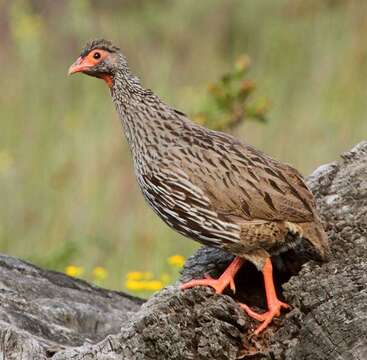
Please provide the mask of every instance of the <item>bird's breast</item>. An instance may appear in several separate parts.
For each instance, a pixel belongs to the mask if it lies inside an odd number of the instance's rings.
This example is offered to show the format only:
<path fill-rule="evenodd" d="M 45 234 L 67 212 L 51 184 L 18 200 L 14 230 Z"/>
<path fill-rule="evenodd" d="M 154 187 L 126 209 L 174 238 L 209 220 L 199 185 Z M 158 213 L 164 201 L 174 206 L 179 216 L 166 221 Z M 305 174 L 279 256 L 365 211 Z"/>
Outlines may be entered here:
<path fill-rule="evenodd" d="M 218 215 L 212 208 L 209 200 L 201 189 L 194 185 L 186 178 L 182 172 L 174 173 L 162 170 L 158 173 L 152 173 L 148 174 L 137 171 L 137 179 L 142 192 L 146 201 L 160 218 L 168 225 L 175 230 L 183 235 L 205 244 L 218 247 L 225 247 L 226 244 L 240 241 L 240 228 L 238 225 L 221 220 Z"/>

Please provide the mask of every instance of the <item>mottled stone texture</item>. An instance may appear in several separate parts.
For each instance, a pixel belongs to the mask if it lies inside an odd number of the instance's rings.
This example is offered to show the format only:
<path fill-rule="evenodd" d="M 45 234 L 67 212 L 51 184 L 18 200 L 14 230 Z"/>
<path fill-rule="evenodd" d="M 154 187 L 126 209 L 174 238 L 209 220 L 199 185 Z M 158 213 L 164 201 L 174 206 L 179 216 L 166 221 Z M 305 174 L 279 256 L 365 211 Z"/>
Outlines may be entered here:
<path fill-rule="evenodd" d="M 274 259 L 279 294 L 292 306 L 292 310 L 274 322 L 270 328 L 257 338 L 250 335 L 256 324 L 245 316 L 234 300 L 240 300 L 260 309 L 264 307 L 261 275 L 250 265 L 245 266 L 236 278 L 237 290 L 235 296 L 217 296 L 210 289 L 198 288 L 182 292 L 173 285 L 154 295 L 146 302 L 122 293 L 100 289 L 58 273 L 43 270 L 9 256 L 0 256 L 0 359 L 83 359 L 88 360 L 137 359 L 259 359 L 286 360 L 367 359 L 367 142 L 363 142 L 341 157 L 340 161 L 320 167 L 308 178 L 308 184 L 314 193 L 332 245 L 331 261 L 325 264 L 310 262 L 303 265 L 302 251 L 291 251 L 286 257 Z M 207 273 L 218 275 L 233 257 L 219 250 L 202 248 L 188 260 L 183 270 L 182 279 L 187 280 Z"/>

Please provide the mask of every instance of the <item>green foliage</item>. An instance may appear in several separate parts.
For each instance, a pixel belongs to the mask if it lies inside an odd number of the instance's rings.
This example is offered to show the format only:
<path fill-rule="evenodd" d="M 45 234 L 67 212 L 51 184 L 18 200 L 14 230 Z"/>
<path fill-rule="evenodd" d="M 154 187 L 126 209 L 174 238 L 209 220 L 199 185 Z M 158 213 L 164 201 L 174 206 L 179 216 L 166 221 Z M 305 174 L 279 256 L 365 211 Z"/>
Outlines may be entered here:
<path fill-rule="evenodd" d="M 42 267 L 56 270 L 63 271 L 69 264 L 73 263 L 73 259 L 77 258 L 80 254 L 80 243 L 77 241 L 64 241 L 60 246 L 45 254 L 40 254 L 34 255 L 28 259 L 30 262 L 35 263 Z"/>
<path fill-rule="evenodd" d="M 194 116 L 194 120 L 203 125 L 216 130 L 232 130 L 238 126 L 246 119 L 262 122 L 266 121 L 266 116 L 269 106 L 269 102 L 266 98 L 262 97 L 253 98 L 253 94 L 256 88 L 255 83 L 251 80 L 247 79 L 248 72 L 250 68 L 250 58 L 246 55 L 241 55 L 236 61 L 232 69 L 228 72 L 221 76 L 220 80 L 208 86 L 208 91 L 209 95 L 207 100 L 203 105 L 203 110 Z"/>

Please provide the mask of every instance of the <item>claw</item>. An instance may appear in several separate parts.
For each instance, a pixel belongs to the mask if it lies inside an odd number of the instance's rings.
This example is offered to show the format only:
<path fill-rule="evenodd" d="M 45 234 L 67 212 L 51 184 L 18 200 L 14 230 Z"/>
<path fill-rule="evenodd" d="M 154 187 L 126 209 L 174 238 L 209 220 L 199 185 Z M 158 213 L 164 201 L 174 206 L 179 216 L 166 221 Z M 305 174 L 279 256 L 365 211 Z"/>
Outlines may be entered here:
<path fill-rule="evenodd" d="M 274 317 L 278 317 L 280 316 L 280 312 L 282 308 L 288 309 L 289 305 L 278 300 L 277 304 L 273 304 L 271 308 L 266 312 L 261 314 L 254 311 L 251 308 L 244 304 L 240 304 L 240 307 L 245 310 L 248 315 L 258 321 L 260 321 L 263 323 L 259 326 L 258 326 L 254 333 L 256 335 L 260 334 L 263 330 L 267 328 L 268 326 L 272 321 Z"/>
<path fill-rule="evenodd" d="M 236 293 L 236 289 L 235 284 L 233 278 L 230 280 L 230 288 L 234 294 Z"/>

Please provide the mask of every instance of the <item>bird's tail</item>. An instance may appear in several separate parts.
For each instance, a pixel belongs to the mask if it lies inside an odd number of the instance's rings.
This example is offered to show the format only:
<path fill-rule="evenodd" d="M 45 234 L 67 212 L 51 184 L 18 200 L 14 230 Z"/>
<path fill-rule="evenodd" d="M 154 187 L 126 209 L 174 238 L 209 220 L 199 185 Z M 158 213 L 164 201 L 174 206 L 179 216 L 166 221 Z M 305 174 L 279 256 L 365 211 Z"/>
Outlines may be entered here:
<path fill-rule="evenodd" d="M 330 254 L 329 240 L 325 231 L 319 218 L 318 218 L 313 222 L 303 223 L 297 225 L 300 225 L 303 231 L 303 238 L 309 241 L 313 246 L 317 253 L 320 257 L 320 260 L 327 260 Z"/>

